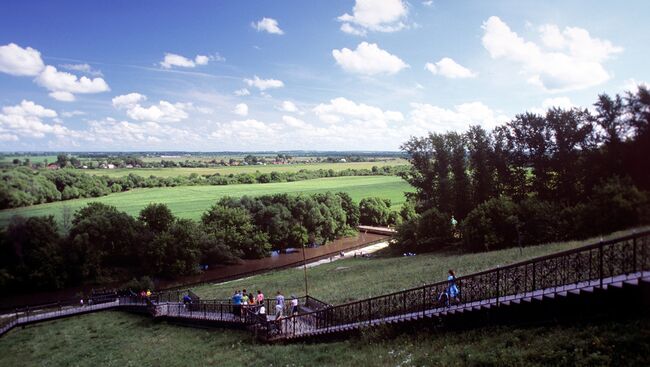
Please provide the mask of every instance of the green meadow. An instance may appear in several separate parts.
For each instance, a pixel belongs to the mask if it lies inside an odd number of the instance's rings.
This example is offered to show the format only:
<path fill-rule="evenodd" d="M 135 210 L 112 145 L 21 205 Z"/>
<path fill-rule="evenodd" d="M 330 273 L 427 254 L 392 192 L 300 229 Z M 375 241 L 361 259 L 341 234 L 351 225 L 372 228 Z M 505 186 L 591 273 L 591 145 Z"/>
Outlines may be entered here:
<path fill-rule="evenodd" d="M 15 215 L 28 217 L 33 216 L 53 215 L 60 224 L 64 209 L 68 207 L 73 211 L 91 202 L 101 202 L 115 207 L 132 215 L 137 215 L 141 209 L 150 203 L 162 203 L 167 204 L 174 214 L 182 218 L 199 219 L 202 213 L 208 209 L 215 201 L 224 196 L 239 197 L 245 195 L 255 196 L 280 193 L 297 194 L 304 193 L 308 194 L 332 191 L 343 191 L 349 193 L 353 199 L 358 202 L 361 198 L 373 196 L 390 199 L 395 209 L 399 208 L 405 200 L 404 192 L 412 191 L 411 186 L 400 178 L 393 176 L 350 176 L 281 183 L 228 185 L 222 186 L 185 186 L 175 187 L 138 189 L 96 198 L 85 198 L 37 205 L 0 211 L 0 226 L 6 226 L 10 218 Z"/>
<path fill-rule="evenodd" d="M 185 168 L 181 167 L 171 168 L 161 168 L 105 169 L 84 170 L 85 173 L 97 175 L 104 175 L 110 177 L 118 177 L 125 176 L 131 173 L 146 177 L 152 176 L 163 177 L 167 177 L 188 176 L 192 174 L 205 175 L 211 175 L 218 174 L 223 175 L 261 172 L 259 173 L 282 172 L 296 172 L 302 170 L 333 170 L 337 172 L 349 169 L 370 169 L 374 166 L 378 167 L 404 165 L 408 164 L 408 161 L 401 159 L 395 159 L 386 161 L 370 162 L 328 163 L 292 164 L 231 166 L 207 168 L 202 167 L 192 168 Z"/>

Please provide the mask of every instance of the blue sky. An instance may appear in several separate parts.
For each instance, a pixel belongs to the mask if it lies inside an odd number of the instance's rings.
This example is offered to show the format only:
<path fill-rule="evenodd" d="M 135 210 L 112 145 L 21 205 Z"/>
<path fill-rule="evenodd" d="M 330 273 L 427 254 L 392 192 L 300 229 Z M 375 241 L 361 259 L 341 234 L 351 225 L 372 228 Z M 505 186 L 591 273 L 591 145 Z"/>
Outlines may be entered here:
<path fill-rule="evenodd" d="M 650 81 L 650 72 L 644 62 L 650 54 L 650 33 L 643 31 L 650 5 L 647 1 L 629 1 L 622 5 L 604 1 L 402 1 L 398 0 L 258 1 L 63 1 L 51 2 L 26 0 L 0 3 L 0 150 L 115 150 L 178 150 L 201 151 L 248 150 L 396 150 L 409 136 L 454 130 L 463 131 L 470 125 L 481 125 L 489 129 L 526 110 L 538 112 L 550 106 L 590 106 L 600 92 L 615 94 Z"/>

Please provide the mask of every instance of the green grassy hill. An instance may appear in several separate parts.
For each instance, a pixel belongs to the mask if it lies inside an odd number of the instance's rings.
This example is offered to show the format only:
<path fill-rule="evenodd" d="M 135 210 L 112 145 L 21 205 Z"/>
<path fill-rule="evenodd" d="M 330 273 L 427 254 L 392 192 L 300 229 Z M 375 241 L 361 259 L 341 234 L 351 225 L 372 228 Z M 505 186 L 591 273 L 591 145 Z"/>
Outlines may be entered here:
<path fill-rule="evenodd" d="M 155 322 L 145 316 L 127 314 L 119 312 L 105 312 L 29 326 L 23 330 L 14 330 L 0 339 L 0 365 L 15 366 L 50 365 L 95 365 L 110 366 L 143 365 L 177 366 L 198 365 L 239 366 L 246 364 L 261 366 L 361 366 L 546 365 L 648 365 L 650 361 L 650 318 L 638 316 L 624 320 L 585 324 L 523 328 L 507 327 L 489 327 L 469 331 L 439 332 L 423 329 L 396 332 L 383 329 L 367 331 L 359 338 L 325 343 L 278 345 L 259 345 L 248 332 L 219 329 L 204 330 L 177 326 L 162 322 Z M 443 279 L 448 268 L 456 269 L 459 275 L 583 245 L 583 241 L 530 247 L 523 250 L 513 249 L 477 254 L 429 254 L 407 257 L 350 258 L 308 269 L 312 295 L 334 303 L 385 293 Z M 277 288 L 289 293 L 302 294 L 302 269 L 286 269 L 219 285 L 206 285 L 196 288 L 196 292 L 205 297 L 226 297 L 236 288 L 263 289 L 269 294 Z"/>
<path fill-rule="evenodd" d="M 336 177 L 284 183 L 228 185 L 224 186 L 187 186 L 163 188 L 136 189 L 131 191 L 95 198 L 78 199 L 4 210 L 0 211 L 0 226 L 5 226 L 13 215 L 29 216 L 54 215 L 60 224 L 64 206 L 70 207 L 73 211 L 91 202 L 96 201 L 115 206 L 119 209 L 133 215 L 137 215 L 141 209 L 150 203 L 164 203 L 168 205 L 174 214 L 182 218 L 199 219 L 202 213 L 208 209 L 219 198 L 225 196 L 232 196 L 237 197 L 245 195 L 255 196 L 268 194 L 285 193 L 295 194 L 304 193 L 314 193 L 330 191 L 343 191 L 349 193 L 356 202 L 365 197 L 374 196 L 391 199 L 394 208 L 399 208 L 405 200 L 404 193 L 413 190 L 411 186 L 400 178 L 393 176 L 355 176 L 353 177 Z"/>

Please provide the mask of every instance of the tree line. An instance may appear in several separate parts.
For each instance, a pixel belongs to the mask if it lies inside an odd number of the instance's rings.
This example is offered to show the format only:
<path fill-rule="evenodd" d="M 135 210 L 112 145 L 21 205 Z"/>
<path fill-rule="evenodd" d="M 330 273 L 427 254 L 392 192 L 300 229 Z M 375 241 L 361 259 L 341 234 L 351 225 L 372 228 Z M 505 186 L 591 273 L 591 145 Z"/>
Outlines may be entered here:
<path fill-rule="evenodd" d="M 489 132 L 479 126 L 473 126 L 464 133 L 451 132 L 412 138 L 401 146 L 413 166 L 403 176 L 416 190 L 402 209 L 398 231 L 398 247 L 418 251 L 428 251 L 460 242 L 466 250 L 488 250 L 520 245 L 529 245 L 558 240 L 577 239 L 610 232 L 650 221 L 648 194 L 650 179 L 647 160 L 650 155 L 650 94 L 647 88 L 640 86 L 636 92 L 628 92 L 623 96 L 599 95 L 593 110 L 573 108 L 569 109 L 551 108 L 543 114 L 526 112 Z"/>
<path fill-rule="evenodd" d="M 329 193 L 292 196 L 285 194 L 237 198 L 225 197 L 219 200 L 197 221 L 177 218 L 165 204 L 151 204 L 142 209 L 136 218 L 111 206 L 100 203 L 90 203 L 73 214 L 66 233 L 61 233 L 53 216 L 23 218 L 17 216 L 12 218 L 9 225 L 0 232 L 0 290 L 14 292 L 55 289 L 82 284 L 96 284 L 148 277 L 172 278 L 198 272 L 201 265 L 230 264 L 240 260 L 266 257 L 271 249 L 281 250 L 306 245 L 320 245 L 339 237 L 354 233 L 363 213 L 347 193 Z"/>
<path fill-rule="evenodd" d="M 34 170 L 27 167 L 19 167 L 2 170 L 0 178 L 0 209 L 14 208 L 44 203 L 81 198 L 99 197 L 113 193 L 126 191 L 136 188 L 145 188 L 168 187 L 199 185 L 221 185 L 290 182 L 330 177 L 384 175 L 396 175 L 406 170 L 406 166 L 386 166 L 380 167 L 374 166 L 370 169 L 348 169 L 337 171 L 332 169 L 306 170 L 301 170 L 294 172 L 278 172 L 262 173 L 258 171 L 253 173 L 200 175 L 193 173 L 188 176 L 166 177 L 144 177 L 131 173 L 122 177 L 95 176 L 73 169 L 49 170 Z"/>

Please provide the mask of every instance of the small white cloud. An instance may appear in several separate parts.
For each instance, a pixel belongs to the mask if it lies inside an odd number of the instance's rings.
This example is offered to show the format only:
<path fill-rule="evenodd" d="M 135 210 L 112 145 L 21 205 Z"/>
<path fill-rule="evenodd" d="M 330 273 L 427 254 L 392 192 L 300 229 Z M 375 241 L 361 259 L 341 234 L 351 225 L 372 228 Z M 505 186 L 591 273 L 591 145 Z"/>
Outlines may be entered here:
<path fill-rule="evenodd" d="M 478 74 L 465 67 L 455 62 L 452 58 L 445 57 L 436 63 L 426 63 L 425 68 L 433 74 L 442 76 L 453 79 L 460 78 L 472 78 L 477 76 Z"/>
<path fill-rule="evenodd" d="M 129 117 L 138 121 L 159 122 L 163 123 L 172 122 L 178 122 L 189 117 L 187 111 L 193 106 L 189 103 L 172 103 L 162 100 L 157 104 L 152 105 L 148 107 L 144 107 L 140 104 L 147 99 L 146 96 L 136 93 L 130 93 L 130 94 L 118 96 L 112 99 L 113 106 L 118 109 L 124 109 Z"/>
<path fill-rule="evenodd" d="M 112 103 L 114 107 L 119 109 L 122 108 L 127 108 L 132 107 L 147 99 L 147 96 L 137 93 L 129 93 L 129 94 L 117 96 L 112 99 Z"/>
<path fill-rule="evenodd" d="M 236 90 L 234 93 L 235 95 L 240 96 L 246 96 L 250 95 L 250 91 L 246 88 L 241 88 L 243 89 Z"/>
<path fill-rule="evenodd" d="M 293 112 L 298 112 L 298 108 L 297 107 L 292 101 L 286 100 L 282 102 L 283 103 L 279 107 L 280 110 L 286 112 L 290 112 L 295 113 Z"/>
<path fill-rule="evenodd" d="M 394 32 L 406 28 L 404 21 L 408 13 L 408 9 L 406 3 L 401 0 L 356 0 L 352 14 L 345 13 L 337 18 L 342 23 L 341 30 L 346 33 L 357 35 L 366 35 L 367 31 L 388 32 Z"/>
<path fill-rule="evenodd" d="M 197 55 L 195 58 L 195 63 L 198 65 L 207 65 L 210 59 L 208 56 L 202 55 Z"/>
<path fill-rule="evenodd" d="M 284 83 L 280 80 L 272 79 L 260 79 L 256 74 L 253 79 L 244 79 L 244 81 L 247 85 L 251 87 L 255 87 L 261 91 L 268 89 L 279 88 L 284 87 Z"/>
<path fill-rule="evenodd" d="M 287 125 L 293 128 L 298 129 L 304 129 L 309 127 L 309 125 L 305 122 L 304 121 L 299 119 L 292 116 L 283 115 L 282 118 L 283 122 Z"/>
<path fill-rule="evenodd" d="M 233 113 L 234 113 L 241 116 L 247 116 L 248 114 L 248 108 L 247 104 L 243 103 L 240 103 L 236 105 L 234 111 L 233 109 Z"/>
<path fill-rule="evenodd" d="M 65 91 L 53 91 L 55 92 L 50 92 L 48 95 L 52 98 L 59 101 L 66 102 L 71 102 L 75 101 L 75 97 L 72 93 Z"/>
<path fill-rule="evenodd" d="M 207 65 L 211 59 L 215 58 L 214 56 L 198 55 L 195 56 L 194 60 L 181 55 L 170 53 L 165 53 L 164 60 L 160 62 L 160 66 L 166 69 L 171 69 L 169 68 L 176 67 L 193 68 L 199 65 Z M 219 58 L 225 60 L 220 55 Z"/>
<path fill-rule="evenodd" d="M 7 44 L 9 45 L 0 46 L 0 72 L 18 76 L 36 76 L 43 70 L 45 66 L 41 58 L 40 52 L 30 47 L 22 48 L 14 43 Z"/>
<path fill-rule="evenodd" d="M 281 35 L 285 33 L 279 26 L 277 20 L 270 18 L 265 17 L 257 22 L 252 22 L 251 26 L 258 31 L 263 31 L 267 32 L 271 34 L 276 34 Z"/>
<path fill-rule="evenodd" d="M 79 78 L 72 74 L 65 72 L 58 71 L 54 66 L 47 65 L 36 79 L 37 83 L 51 91 L 50 96 L 58 100 L 65 101 L 74 101 L 74 94 L 88 94 L 105 92 L 110 90 L 108 84 L 101 78 L 90 78 L 83 76 Z"/>
<path fill-rule="evenodd" d="M 396 56 L 378 47 L 377 44 L 370 44 L 366 42 L 361 42 L 355 50 L 344 48 L 340 50 L 334 49 L 332 54 L 337 63 L 344 71 L 366 75 L 387 74 L 394 74 L 405 68 L 410 66 Z"/>
<path fill-rule="evenodd" d="M 426 1 L 422 1 L 422 4 L 425 6 L 429 7 L 433 6 L 433 0 L 428 0 Z"/>

